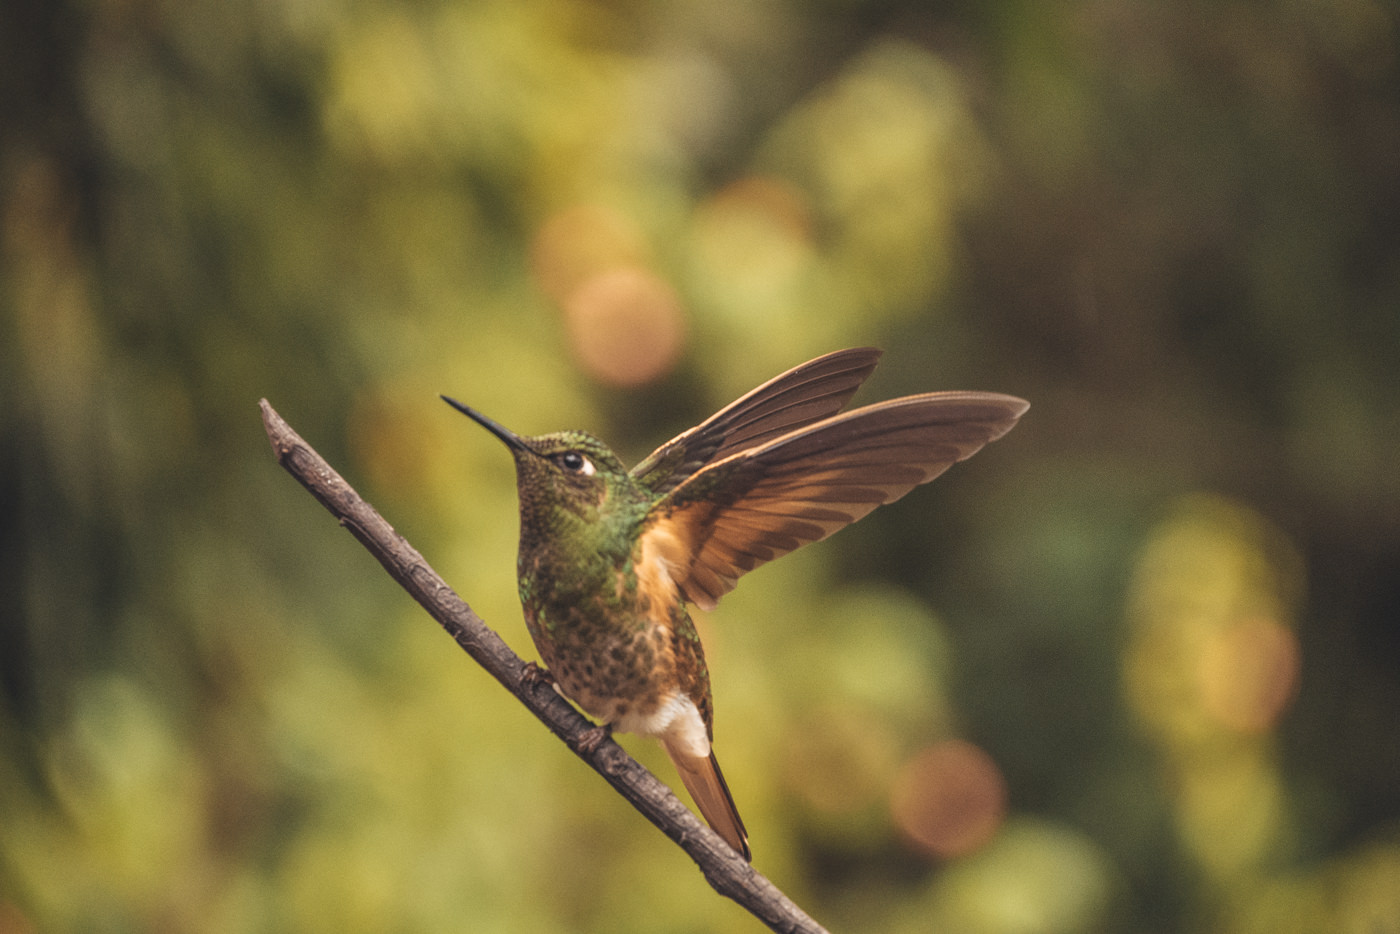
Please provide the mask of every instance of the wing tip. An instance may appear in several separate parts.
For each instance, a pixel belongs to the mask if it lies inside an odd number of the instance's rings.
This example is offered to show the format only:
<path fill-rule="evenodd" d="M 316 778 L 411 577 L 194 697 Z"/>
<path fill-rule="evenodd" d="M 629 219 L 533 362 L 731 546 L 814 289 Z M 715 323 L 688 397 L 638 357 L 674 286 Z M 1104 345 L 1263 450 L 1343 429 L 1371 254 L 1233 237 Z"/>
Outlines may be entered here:
<path fill-rule="evenodd" d="M 1027 413 L 1031 406 L 1030 402 L 1022 398 L 1015 396 L 1003 394 L 994 394 L 1008 406 L 1012 420 L 1018 420 Z"/>

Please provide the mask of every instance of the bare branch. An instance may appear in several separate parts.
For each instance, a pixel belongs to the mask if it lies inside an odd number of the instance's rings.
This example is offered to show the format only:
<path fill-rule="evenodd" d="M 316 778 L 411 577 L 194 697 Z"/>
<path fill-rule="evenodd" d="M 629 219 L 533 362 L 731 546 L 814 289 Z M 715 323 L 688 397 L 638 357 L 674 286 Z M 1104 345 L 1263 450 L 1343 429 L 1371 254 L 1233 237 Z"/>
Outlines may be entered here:
<path fill-rule="evenodd" d="M 579 745 L 594 725 L 564 700 L 544 680 L 526 675 L 528 667 L 429 566 L 421 555 L 275 412 L 266 399 L 260 401 L 264 425 L 279 463 L 313 494 L 379 561 L 389 573 L 456 640 L 458 644 L 637 809 L 692 857 L 712 887 L 756 916 L 775 932 L 826 934 L 822 928 L 694 815 L 671 790 L 609 738 L 588 753 Z"/>

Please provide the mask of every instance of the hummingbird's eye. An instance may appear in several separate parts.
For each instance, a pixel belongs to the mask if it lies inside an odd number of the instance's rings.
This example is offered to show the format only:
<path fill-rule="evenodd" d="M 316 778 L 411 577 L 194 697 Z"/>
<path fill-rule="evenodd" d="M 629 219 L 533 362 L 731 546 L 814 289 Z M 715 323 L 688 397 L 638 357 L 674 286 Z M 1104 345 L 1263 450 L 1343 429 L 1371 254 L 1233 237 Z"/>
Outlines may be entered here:
<path fill-rule="evenodd" d="M 590 460 L 578 451 L 569 451 L 559 455 L 558 462 L 565 470 L 587 476 L 591 476 L 596 471 Z"/>

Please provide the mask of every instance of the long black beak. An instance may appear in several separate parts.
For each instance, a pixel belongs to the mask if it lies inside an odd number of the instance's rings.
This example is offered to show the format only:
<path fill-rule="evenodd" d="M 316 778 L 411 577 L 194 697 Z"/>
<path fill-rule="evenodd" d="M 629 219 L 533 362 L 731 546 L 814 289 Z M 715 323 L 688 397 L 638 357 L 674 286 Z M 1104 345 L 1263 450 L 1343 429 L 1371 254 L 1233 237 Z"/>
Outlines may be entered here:
<path fill-rule="evenodd" d="M 508 429 L 471 408 L 448 396 L 442 395 L 442 399 L 454 408 L 480 424 L 514 450 L 525 451 L 530 450 L 519 437 Z"/>

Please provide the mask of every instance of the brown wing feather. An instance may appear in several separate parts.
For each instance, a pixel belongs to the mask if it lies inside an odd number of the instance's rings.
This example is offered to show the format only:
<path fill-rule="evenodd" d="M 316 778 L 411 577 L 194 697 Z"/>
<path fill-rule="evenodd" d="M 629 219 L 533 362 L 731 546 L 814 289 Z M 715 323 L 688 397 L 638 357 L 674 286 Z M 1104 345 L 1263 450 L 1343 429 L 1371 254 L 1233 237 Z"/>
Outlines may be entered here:
<path fill-rule="evenodd" d="M 1010 430 L 1029 405 L 1020 399 L 992 393 L 952 392 L 905 397 L 830 417 L 703 467 L 654 507 L 650 534 L 663 544 L 672 575 L 689 601 L 709 609 L 747 572 L 806 543 L 820 540 L 935 477 Z"/>
<path fill-rule="evenodd" d="M 657 493 L 668 492 L 709 463 L 763 443 L 804 425 L 822 420 L 840 411 L 873 370 L 883 351 L 866 346 L 833 352 L 799 365 L 746 394 L 699 425 L 665 443 L 632 470 L 633 477 Z"/>

